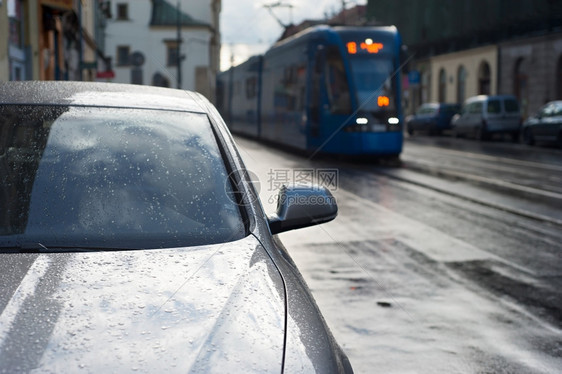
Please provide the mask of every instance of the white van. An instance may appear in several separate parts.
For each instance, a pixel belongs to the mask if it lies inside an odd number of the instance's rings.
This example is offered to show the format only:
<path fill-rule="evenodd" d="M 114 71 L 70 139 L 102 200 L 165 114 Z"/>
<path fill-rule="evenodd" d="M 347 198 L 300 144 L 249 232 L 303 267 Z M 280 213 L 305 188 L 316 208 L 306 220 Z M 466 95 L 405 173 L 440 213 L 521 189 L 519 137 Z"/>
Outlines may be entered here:
<path fill-rule="evenodd" d="M 521 119 L 520 108 L 516 97 L 509 95 L 498 95 L 494 96 L 484 95 L 479 95 L 466 100 L 461 109 L 461 113 L 453 118 L 451 123 L 453 136 L 458 136 L 471 135 L 480 140 L 485 140 L 490 138 L 492 134 L 501 133 L 509 133 L 514 141 L 518 141 L 521 124 Z"/>

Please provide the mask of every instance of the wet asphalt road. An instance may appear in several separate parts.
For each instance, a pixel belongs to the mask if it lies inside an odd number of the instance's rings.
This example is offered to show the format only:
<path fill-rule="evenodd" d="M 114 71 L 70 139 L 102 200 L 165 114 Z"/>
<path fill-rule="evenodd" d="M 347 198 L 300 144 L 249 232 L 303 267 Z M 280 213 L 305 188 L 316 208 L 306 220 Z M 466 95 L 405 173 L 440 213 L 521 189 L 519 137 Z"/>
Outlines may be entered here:
<path fill-rule="evenodd" d="M 338 219 L 327 224 L 282 234 L 281 238 L 303 274 L 334 334 L 347 353 L 357 373 L 558 373 L 562 367 L 562 150 L 549 147 L 531 147 L 502 140 L 482 143 L 467 139 L 418 136 L 406 139 L 400 163 L 346 161 L 324 158 L 314 160 L 242 138 L 236 138 L 247 168 L 257 175 L 262 201 L 268 212 L 273 212 L 277 188 L 281 183 L 297 180 L 305 172 L 337 174 L 337 183 L 330 185 L 340 209 Z"/>

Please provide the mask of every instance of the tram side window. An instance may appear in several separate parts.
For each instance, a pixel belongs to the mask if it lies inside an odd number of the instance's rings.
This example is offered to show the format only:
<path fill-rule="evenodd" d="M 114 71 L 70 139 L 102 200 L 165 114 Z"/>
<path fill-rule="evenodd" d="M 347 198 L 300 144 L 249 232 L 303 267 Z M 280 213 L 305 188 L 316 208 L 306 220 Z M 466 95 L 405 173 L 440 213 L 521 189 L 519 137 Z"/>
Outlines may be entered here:
<path fill-rule="evenodd" d="M 351 113 L 351 106 L 349 88 L 343 60 L 341 55 L 337 49 L 329 49 L 326 54 L 326 88 L 332 114 L 347 114 Z"/>
<path fill-rule="evenodd" d="M 251 99 L 257 96 L 257 78 L 255 77 L 251 77 L 246 79 L 245 85 L 246 89 L 246 97 L 247 99 Z"/>

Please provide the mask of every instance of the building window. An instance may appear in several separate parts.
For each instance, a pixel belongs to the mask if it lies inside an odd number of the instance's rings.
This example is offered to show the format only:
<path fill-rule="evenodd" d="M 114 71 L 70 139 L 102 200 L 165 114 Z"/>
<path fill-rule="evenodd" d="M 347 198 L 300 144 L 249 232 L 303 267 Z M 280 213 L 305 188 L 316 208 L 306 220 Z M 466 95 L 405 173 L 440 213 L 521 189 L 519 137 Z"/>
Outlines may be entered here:
<path fill-rule="evenodd" d="M 9 31 L 9 40 L 10 44 L 18 48 L 23 48 L 23 32 L 22 19 L 23 21 L 22 12 L 22 0 L 12 0 L 8 2 Z"/>
<path fill-rule="evenodd" d="M 178 64 L 178 47 L 177 43 L 168 42 L 167 45 L 167 66 L 177 66 Z"/>
<path fill-rule="evenodd" d="M 484 60 L 480 65 L 478 77 L 478 94 L 485 95 L 490 95 L 491 91 L 491 77 L 490 68 L 489 64 Z"/>
<path fill-rule="evenodd" d="M 117 49 L 117 65 L 120 66 L 125 66 L 129 65 L 129 61 L 130 47 L 128 46 L 118 46 Z"/>
<path fill-rule="evenodd" d="M 129 19 L 128 12 L 128 4 L 124 3 L 118 3 L 117 6 L 117 17 L 116 15 L 117 20 L 127 20 Z"/>
<path fill-rule="evenodd" d="M 445 69 L 441 69 L 439 73 L 439 80 L 438 97 L 438 101 L 441 102 L 446 102 L 446 89 L 447 81 Z"/>
<path fill-rule="evenodd" d="M 108 19 L 112 18 L 111 7 L 111 2 L 108 0 L 100 0 L 99 3 L 99 8 L 104 17 L 105 17 Z"/>
<path fill-rule="evenodd" d="M 466 74 L 467 76 L 466 70 L 463 65 L 461 65 L 458 70 L 457 75 L 457 102 L 462 104 L 465 100 L 466 96 Z"/>

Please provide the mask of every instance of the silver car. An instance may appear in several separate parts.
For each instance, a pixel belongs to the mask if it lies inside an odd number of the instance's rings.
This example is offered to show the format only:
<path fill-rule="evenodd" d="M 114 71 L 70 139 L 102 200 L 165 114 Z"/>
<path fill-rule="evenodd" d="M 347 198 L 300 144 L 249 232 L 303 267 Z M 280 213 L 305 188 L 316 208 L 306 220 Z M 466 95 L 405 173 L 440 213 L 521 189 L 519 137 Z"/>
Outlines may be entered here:
<path fill-rule="evenodd" d="M 266 217 L 226 125 L 211 104 L 200 95 L 186 91 L 130 85 L 66 82 L 13 82 L 0 84 L 0 257 L 0 372 L 64 372 L 91 373 L 127 372 L 352 373 L 350 363 L 330 333 L 308 289 L 285 248 L 274 235 L 284 231 L 329 221 L 337 216 L 337 205 L 328 190 L 313 186 L 287 186 L 280 189 L 277 215 Z"/>
<path fill-rule="evenodd" d="M 451 121 L 453 136 L 472 136 L 480 140 L 486 140 L 495 134 L 509 134 L 514 142 L 518 140 L 521 126 L 521 119 L 520 108 L 517 100 L 514 96 L 508 95 L 499 95 L 493 96 L 483 95 L 479 95 L 466 100 L 461 109 L 461 113 L 453 117 Z"/>

